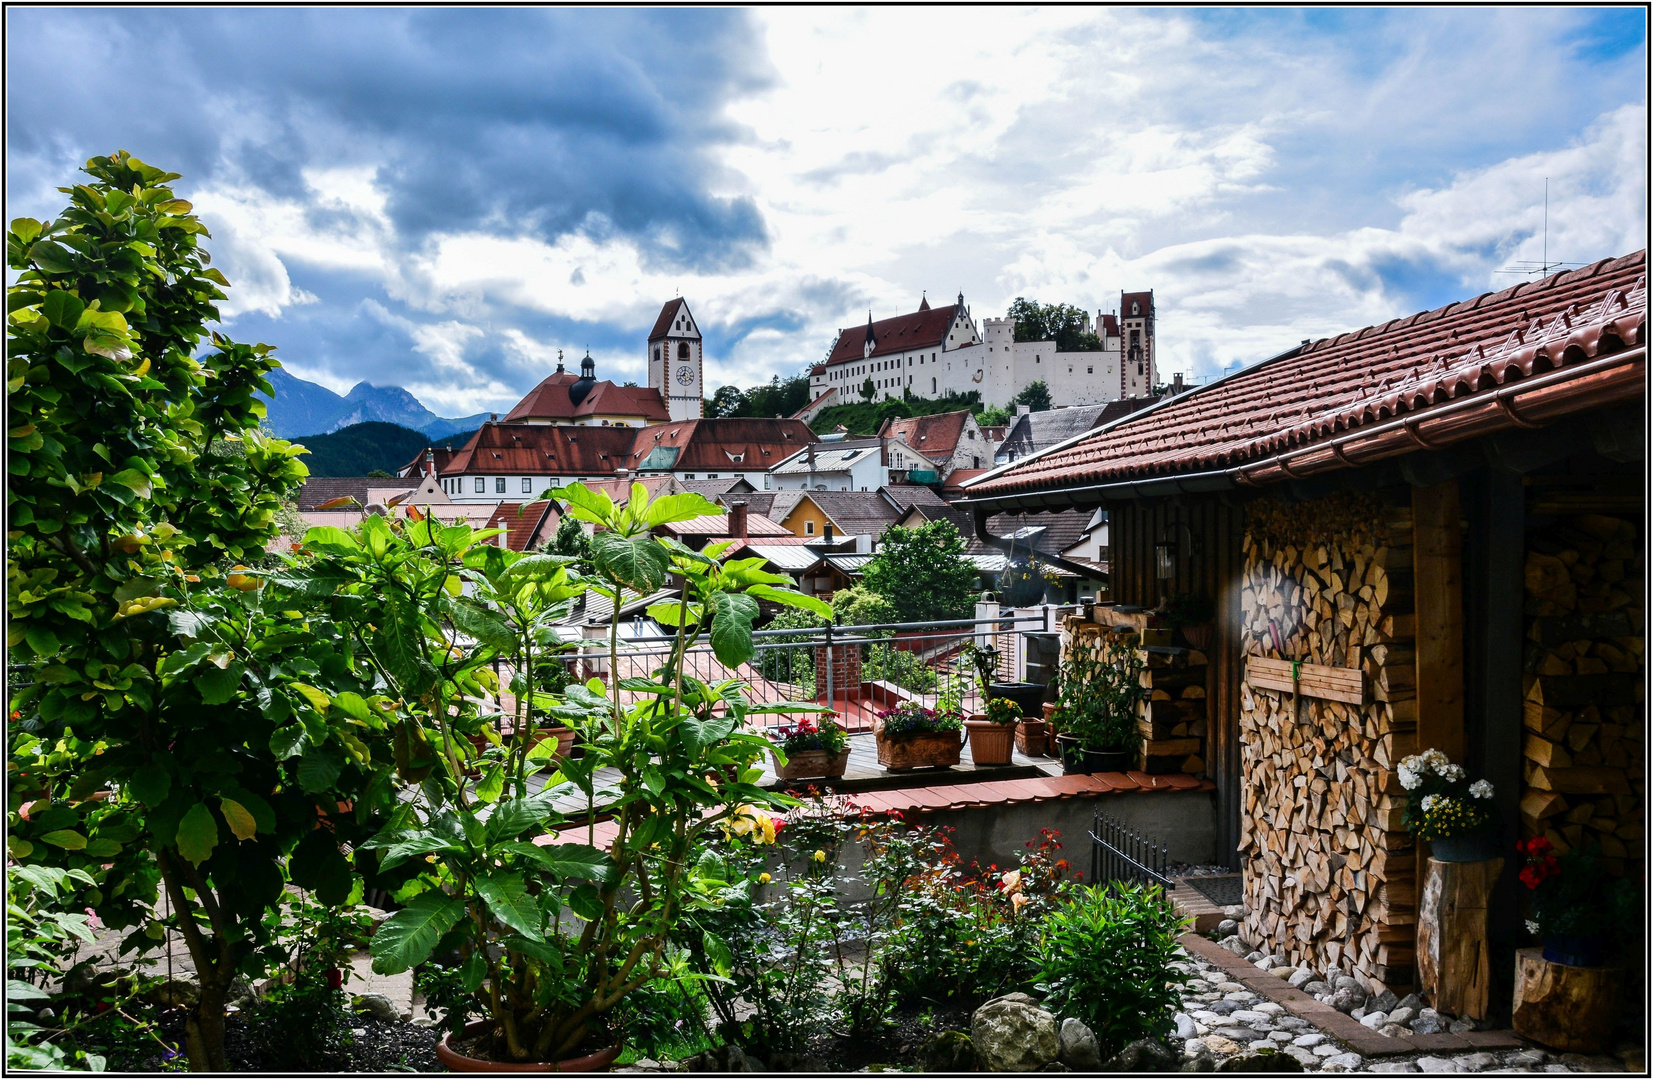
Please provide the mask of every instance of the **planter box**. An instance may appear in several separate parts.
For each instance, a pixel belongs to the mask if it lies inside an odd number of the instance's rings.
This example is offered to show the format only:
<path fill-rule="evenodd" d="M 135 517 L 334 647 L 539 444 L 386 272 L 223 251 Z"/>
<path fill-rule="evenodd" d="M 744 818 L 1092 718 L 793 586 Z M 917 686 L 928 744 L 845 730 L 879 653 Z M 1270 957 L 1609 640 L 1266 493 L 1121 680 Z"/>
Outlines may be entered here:
<path fill-rule="evenodd" d="M 1012 760 L 1012 751 L 1017 725 L 992 723 L 984 719 L 970 719 L 964 724 L 968 735 L 973 763 L 979 766 L 1009 765 Z"/>
<path fill-rule="evenodd" d="M 1623 970 L 1610 967 L 1580 967 L 1553 963 L 1543 958 L 1539 949 L 1524 949 L 1517 951 L 1512 1025 L 1517 1033 L 1558 1051 L 1591 1054 L 1605 1052 L 1612 1044 L 1613 1031 L 1619 1012 Z"/>
<path fill-rule="evenodd" d="M 772 752 L 778 778 L 783 781 L 792 781 L 812 778 L 841 779 L 845 773 L 850 752 L 846 749 L 836 754 L 832 754 L 824 750 L 814 750 L 800 751 L 789 756 L 787 764 L 782 766 Z"/>
<path fill-rule="evenodd" d="M 878 762 L 889 771 L 898 772 L 920 767 L 947 767 L 959 764 L 963 732 L 946 732 L 904 735 L 893 738 L 885 738 L 881 722 L 875 729 Z"/>
<path fill-rule="evenodd" d="M 1044 756 L 1047 752 L 1049 736 L 1047 722 L 1040 720 L 1024 719 L 1016 725 L 1015 741 L 1017 750 L 1025 756 L 1032 757 Z"/>

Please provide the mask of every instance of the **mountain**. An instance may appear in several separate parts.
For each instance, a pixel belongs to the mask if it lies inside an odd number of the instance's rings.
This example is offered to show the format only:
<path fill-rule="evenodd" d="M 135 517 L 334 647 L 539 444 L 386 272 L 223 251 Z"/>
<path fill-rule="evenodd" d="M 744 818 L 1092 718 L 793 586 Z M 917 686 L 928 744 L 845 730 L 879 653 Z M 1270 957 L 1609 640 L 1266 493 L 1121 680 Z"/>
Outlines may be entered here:
<path fill-rule="evenodd" d="M 432 439 L 446 438 L 458 432 L 475 430 L 488 416 L 487 412 L 461 418 L 443 418 L 433 413 L 406 390 L 398 386 L 378 387 L 364 381 L 353 387 L 347 395 L 341 396 L 322 386 L 297 378 L 279 367 L 269 375 L 275 395 L 273 400 L 267 399 L 267 424 L 279 436 L 285 438 L 334 432 L 349 426 L 370 422 L 383 422 L 419 432 Z"/>
<path fill-rule="evenodd" d="M 302 459 L 312 476 L 364 476 L 376 469 L 392 474 L 411 461 L 433 441 L 427 433 L 388 422 L 370 421 L 349 425 L 331 433 L 301 436 L 294 439 L 311 451 Z M 456 446 L 467 440 L 472 432 L 466 431 L 453 441 Z"/>

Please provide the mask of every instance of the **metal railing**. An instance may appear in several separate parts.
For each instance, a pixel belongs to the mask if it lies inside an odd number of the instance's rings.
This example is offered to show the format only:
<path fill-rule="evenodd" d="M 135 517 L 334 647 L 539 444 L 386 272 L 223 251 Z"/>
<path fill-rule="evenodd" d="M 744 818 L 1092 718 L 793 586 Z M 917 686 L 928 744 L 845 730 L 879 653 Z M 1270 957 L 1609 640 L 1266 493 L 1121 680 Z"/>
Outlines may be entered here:
<path fill-rule="evenodd" d="M 994 618 L 757 630 L 753 633 L 756 655 L 733 670 L 718 660 L 705 636 L 685 650 L 684 673 L 711 684 L 736 677 L 748 685 L 747 696 L 754 704 L 817 702 L 832 707 L 841 725 L 851 732 L 870 731 L 876 713 L 910 699 L 930 707 L 950 689 L 958 690 L 965 711 L 979 710 L 974 669 L 961 656 L 965 643 L 973 641 L 999 648 L 999 680 L 1015 680 L 1014 651 L 1003 646 L 1016 635 L 1047 632 L 1065 609 L 1054 609 L 1057 614 L 1003 615 Z M 621 678 L 647 677 L 662 665 L 676 642 L 670 635 L 645 636 L 632 630 L 621 639 L 618 658 Z M 607 678 L 610 661 L 607 636 L 582 640 L 578 651 L 565 655 L 576 678 Z M 788 725 L 806 713 L 761 713 L 753 722 L 768 730 Z"/>
<path fill-rule="evenodd" d="M 1095 813 L 1090 835 L 1093 842 L 1091 880 L 1094 885 L 1122 881 L 1144 884 L 1157 884 L 1168 890 L 1174 885 L 1167 873 L 1169 858 L 1167 846 L 1152 839 L 1146 838 L 1099 811 Z"/>

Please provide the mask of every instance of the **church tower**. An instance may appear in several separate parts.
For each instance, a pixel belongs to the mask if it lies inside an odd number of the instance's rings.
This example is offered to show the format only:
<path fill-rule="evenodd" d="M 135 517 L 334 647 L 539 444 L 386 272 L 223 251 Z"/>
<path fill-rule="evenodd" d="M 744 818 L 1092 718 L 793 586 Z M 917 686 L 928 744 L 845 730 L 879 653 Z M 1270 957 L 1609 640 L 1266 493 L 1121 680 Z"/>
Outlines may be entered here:
<path fill-rule="evenodd" d="M 1154 309 L 1152 290 L 1145 292 L 1122 293 L 1119 315 L 1121 334 L 1121 398 L 1149 396 L 1157 382 L 1154 330 Z"/>
<path fill-rule="evenodd" d="M 703 416 L 704 392 L 702 344 L 701 335 L 684 300 L 676 297 L 665 304 L 648 339 L 648 385 L 660 393 L 672 421 L 697 419 Z"/>

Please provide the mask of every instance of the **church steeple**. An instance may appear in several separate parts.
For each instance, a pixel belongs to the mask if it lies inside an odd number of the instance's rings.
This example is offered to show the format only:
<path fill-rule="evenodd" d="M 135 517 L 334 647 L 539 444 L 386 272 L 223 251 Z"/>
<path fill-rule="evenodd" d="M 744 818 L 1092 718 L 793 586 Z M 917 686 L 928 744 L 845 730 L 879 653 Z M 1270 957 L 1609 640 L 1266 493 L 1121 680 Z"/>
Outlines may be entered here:
<path fill-rule="evenodd" d="M 869 308 L 868 321 L 864 341 L 863 357 L 871 356 L 877 346 L 876 336 L 874 332 L 872 313 Z"/>
<path fill-rule="evenodd" d="M 918 310 L 923 311 L 931 310 L 927 300 L 927 289 L 921 297 L 921 303 Z"/>
<path fill-rule="evenodd" d="M 580 404 L 591 391 L 595 384 L 595 362 L 588 349 L 581 363 L 581 377 L 569 386 L 568 392 L 571 403 L 577 408 Z"/>

